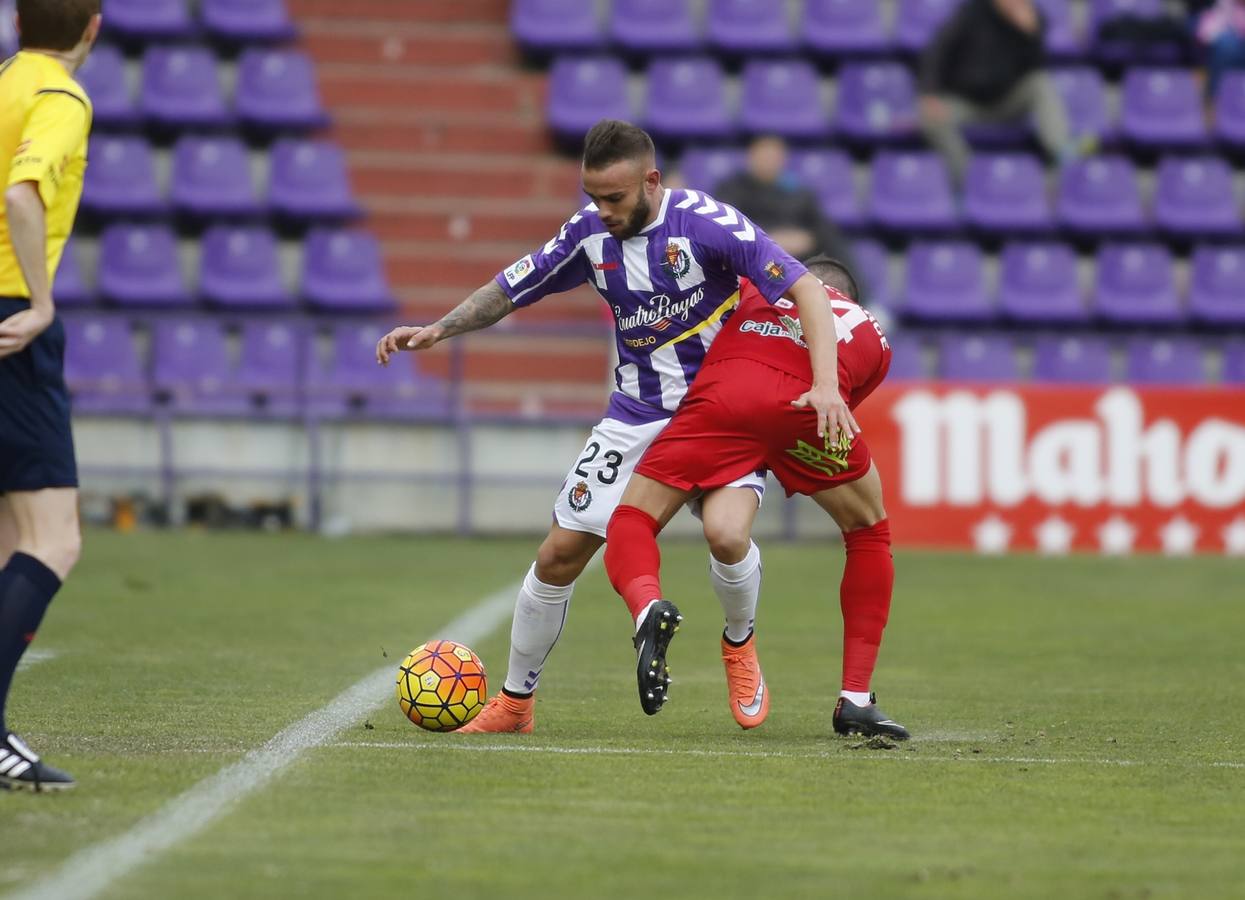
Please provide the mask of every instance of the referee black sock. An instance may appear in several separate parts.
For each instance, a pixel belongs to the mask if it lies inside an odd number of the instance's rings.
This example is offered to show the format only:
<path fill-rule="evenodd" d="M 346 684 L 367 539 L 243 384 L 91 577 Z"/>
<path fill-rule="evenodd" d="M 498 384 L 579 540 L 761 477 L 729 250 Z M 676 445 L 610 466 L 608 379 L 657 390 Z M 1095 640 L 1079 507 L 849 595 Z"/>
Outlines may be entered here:
<path fill-rule="evenodd" d="M 61 580 L 55 573 L 35 557 L 19 552 L 12 555 L 7 564 L 0 572 L 0 737 L 7 733 L 4 712 L 10 686 L 19 661 L 32 640 L 53 597 L 61 586 Z"/>

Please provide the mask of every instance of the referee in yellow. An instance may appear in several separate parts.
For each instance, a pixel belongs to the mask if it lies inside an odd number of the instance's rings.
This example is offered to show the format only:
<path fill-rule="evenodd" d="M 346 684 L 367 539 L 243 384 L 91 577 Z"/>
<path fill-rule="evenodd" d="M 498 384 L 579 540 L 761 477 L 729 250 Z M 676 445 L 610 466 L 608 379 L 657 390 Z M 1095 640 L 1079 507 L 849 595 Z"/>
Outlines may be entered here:
<path fill-rule="evenodd" d="M 77 471 L 71 431 L 69 399 L 63 376 L 65 332 L 55 310 L 51 284 L 76 215 L 83 184 L 92 111 L 89 98 L 73 77 L 95 42 L 101 24 L 100 0 L 17 0 L 17 20 L 21 50 L 0 65 L 0 173 L 4 178 L 3 214 L 0 218 L 0 565 L 0 787 L 41 791 L 73 787 L 73 777 L 46 764 L 9 729 L 4 708 L 17 663 L 33 638 L 51 600 L 78 559 L 81 541 L 77 507 Z"/>

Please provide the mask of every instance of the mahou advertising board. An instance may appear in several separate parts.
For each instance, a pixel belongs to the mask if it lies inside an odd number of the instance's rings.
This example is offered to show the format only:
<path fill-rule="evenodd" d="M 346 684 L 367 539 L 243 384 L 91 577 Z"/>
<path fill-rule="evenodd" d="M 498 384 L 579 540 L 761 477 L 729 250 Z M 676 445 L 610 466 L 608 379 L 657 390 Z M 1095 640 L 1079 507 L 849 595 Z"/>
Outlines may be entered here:
<path fill-rule="evenodd" d="M 1094 388 L 895 384 L 882 387 L 855 412 L 884 479 L 887 508 L 896 542 L 899 546 L 967 548 L 989 553 L 1025 550 L 1053 554 L 1085 552 L 1119 555 L 1152 551 L 1177 555 L 1203 553 L 1245 556 L 1245 389 L 1154 389 L 1117 386 Z"/>

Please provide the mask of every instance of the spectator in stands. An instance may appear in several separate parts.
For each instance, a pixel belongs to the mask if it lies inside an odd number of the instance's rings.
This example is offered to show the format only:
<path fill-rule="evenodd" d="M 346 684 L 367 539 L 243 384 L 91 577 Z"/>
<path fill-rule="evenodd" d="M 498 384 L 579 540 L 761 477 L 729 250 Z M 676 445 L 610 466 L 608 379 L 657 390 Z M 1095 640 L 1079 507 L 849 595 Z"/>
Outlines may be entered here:
<path fill-rule="evenodd" d="M 1245 68 L 1245 0 L 1219 0 L 1211 7 L 1200 14 L 1196 26 L 1197 41 L 1206 48 L 1206 65 L 1207 69 L 1206 96 L 1213 101 L 1222 76 L 1228 69 Z"/>
<path fill-rule="evenodd" d="M 788 155 L 785 140 L 774 136 L 759 136 L 749 146 L 746 168 L 719 184 L 713 194 L 716 199 L 737 208 L 768 233 L 779 246 L 798 259 L 805 259 L 823 253 L 833 256 L 854 270 L 850 249 L 838 230 L 822 213 L 817 196 L 787 171 Z"/>
<path fill-rule="evenodd" d="M 923 132 L 931 145 L 944 157 L 957 184 L 962 182 L 971 151 L 961 129 L 973 123 L 1017 121 L 1031 116 L 1040 142 L 1050 157 L 1062 163 L 1078 157 L 1086 149 L 1073 141 L 1062 101 L 1044 70 L 1044 21 L 1033 0 L 967 0 L 939 31 L 922 58 L 920 77 L 920 117 Z"/>

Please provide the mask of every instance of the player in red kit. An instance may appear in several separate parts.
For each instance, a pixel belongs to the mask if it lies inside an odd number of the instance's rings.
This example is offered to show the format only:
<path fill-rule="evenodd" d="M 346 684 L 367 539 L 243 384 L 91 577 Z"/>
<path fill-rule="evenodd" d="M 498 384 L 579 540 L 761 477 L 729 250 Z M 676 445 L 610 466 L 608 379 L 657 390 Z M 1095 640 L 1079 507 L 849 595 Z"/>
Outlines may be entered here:
<path fill-rule="evenodd" d="M 771 305 L 751 284 L 743 281 L 740 304 L 710 350 L 701 371 L 671 422 L 647 450 L 608 526 L 605 563 L 611 581 L 637 620 L 636 644 L 649 640 L 660 647 L 637 672 L 641 692 L 666 683 L 665 650 L 680 618 L 677 608 L 661 595 L 657 534 L 689 497 L 727 485 L 744 473 L 768 466 L 788 493 L 806 494 L 830 514 L 843 532 L 846 560 L 840 593 L 844 629 L 842 690 L 832 720 L 837 733 L 909 738 L 908 731 L 879 710 L 869 688 L 891 602 L 894 570 L 880 476 L 861 435 L 829 432 L 802 400 L 813 382 L 812 366 L 796 306 L 784 298 Z M 835 260 L 820 256 L 805 265 L 823 283 L 835 318 L 839 394 L 851 410 L 863 402 L 884 379 L 891 361 L 891 348 L 877 320 L 855 302 L 858 291 L 849 271 Z M 757 696 L 769 698 L 754 656 Z"/>

